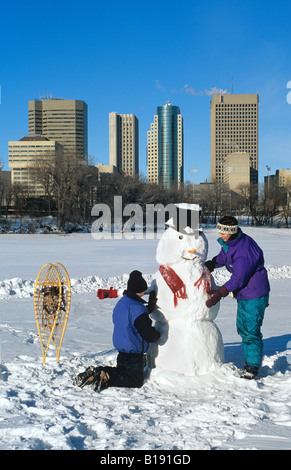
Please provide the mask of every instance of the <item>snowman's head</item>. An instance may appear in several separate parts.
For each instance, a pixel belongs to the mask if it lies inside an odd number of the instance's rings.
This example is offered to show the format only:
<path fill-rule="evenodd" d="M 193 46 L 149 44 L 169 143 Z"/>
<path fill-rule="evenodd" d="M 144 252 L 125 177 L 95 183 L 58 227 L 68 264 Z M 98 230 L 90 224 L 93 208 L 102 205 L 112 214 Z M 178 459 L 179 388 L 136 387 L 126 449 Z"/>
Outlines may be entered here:
<path fill-rule="evenodd" d="M 158 244 L 156 254 L 156 259 L 159 265 L 169 264 L 173 264 L 181 261 L 190 262 L 204 263 L 206 259 L 208 250 L 208 245 L 207 240 L 202 231 L 196 238 L 193 234 L 189 235 L 177 231 L 170 226 L 164 233 Z"/>

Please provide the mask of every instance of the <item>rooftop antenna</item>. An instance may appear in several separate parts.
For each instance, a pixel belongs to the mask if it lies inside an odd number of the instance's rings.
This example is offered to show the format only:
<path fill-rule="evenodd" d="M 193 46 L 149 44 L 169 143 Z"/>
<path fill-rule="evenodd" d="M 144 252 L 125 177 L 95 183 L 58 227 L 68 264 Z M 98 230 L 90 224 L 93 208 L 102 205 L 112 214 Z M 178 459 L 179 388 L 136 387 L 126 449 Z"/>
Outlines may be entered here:
<path fill-rule="evenodd" d="M 46 95 L 42 96 L 40 96 L 40 99 L 43 101 L 51 100 L 53 99 L 53 95 L 48 93 L 47 91 Z"/>
<path fill-rule="evenodd" d="M 232 86 L 231 91 L 232 89 L 231 93 L 233 94 L 233 73 L 232 76 Z"/>

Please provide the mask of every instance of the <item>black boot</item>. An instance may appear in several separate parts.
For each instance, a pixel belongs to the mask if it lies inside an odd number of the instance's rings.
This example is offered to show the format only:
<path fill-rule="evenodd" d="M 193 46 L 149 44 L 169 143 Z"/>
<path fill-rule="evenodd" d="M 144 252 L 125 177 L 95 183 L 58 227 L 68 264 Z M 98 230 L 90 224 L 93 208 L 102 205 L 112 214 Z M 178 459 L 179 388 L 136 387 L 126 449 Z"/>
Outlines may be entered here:
<path fill-rule="evenodd" d="M 92 384 L 99 376 L 99 374 L 102 369 L 102 367 L 97 367 L 91 366 L 85 369 L 85 371 L 81 373 L 76 376 L 73 382 L 73 384 L 78 386 L 82 388 L 86 385 Z"/>
<path fill-rule="evenodd" d="M 243 370 L 241 374 L 241 378 L 244 378 L 249 380 L 256 379 L 257 379 L 258 371 L 259 371 L 259 367 L 253 366 L 249 366 L 246 362 Z"/>
<path fill-rule="evenodd" d="M 98 372 L 95 376 L 91 386 L 95 392 L 99 392 L 105 388 L 107 388 L 108 387 L 109 379 L 110 378 L 108 373 L 101 369 Z"/>

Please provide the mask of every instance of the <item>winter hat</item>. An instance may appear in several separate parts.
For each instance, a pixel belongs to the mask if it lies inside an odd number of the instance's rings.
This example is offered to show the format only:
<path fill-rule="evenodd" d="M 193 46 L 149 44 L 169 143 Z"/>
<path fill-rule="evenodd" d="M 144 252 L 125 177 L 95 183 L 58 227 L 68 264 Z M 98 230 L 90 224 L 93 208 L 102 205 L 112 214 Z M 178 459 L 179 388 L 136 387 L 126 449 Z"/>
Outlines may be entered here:
<path fill-rule="evenodd" d="M 142 273 L 136 270 L 135 269 L 132 273 L 131 271 L 127 284 L 127 289 L 132 292 L 135 293 L 141 293 L 146 291 L 147 287 L 147 283 L 143 277 L 142 278 Z"/>
<path fill-rule="evenodd" d="M 218 232 L 224 234 L 231 234 L 229 235 L 236 234 L 238 231 L 238 223 L 237 219 L 231 216 L 225 216 L 218 221 L 217 228 Z"/>

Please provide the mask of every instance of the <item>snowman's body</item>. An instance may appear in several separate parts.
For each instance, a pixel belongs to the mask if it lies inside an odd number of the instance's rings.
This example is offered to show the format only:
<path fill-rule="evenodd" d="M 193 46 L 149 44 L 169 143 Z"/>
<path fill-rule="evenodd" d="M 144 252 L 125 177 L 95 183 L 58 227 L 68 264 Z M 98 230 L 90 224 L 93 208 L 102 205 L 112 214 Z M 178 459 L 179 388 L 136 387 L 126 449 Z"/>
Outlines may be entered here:
<path fill-rule="evenodd" d="M 175 371 L 187 375 L 194 375 L 203 373 L 209 370 L 213 364 L 222 363 L 224 355 L 223 341 L 219 329 L 213 321 L 218 314 L 219 304 L 209 309 L 205 303 L 209 296 L 209 290 L 216 288 L 213 279 L 205 265 L 208 248 L 207 238 L 201 232 L 198 237 L 178 232 L 172 228 L 167 228 L 158 244 L 156 258 L 160 267 L 155 277 L 155 284 L 157 295 L 157 303 L 155 309 L 151 315 L 156 323 L 156 328 L 162 333 L 158 345 L 152 345 L 148 351 L 149 365 L 158 369 Z"/>

